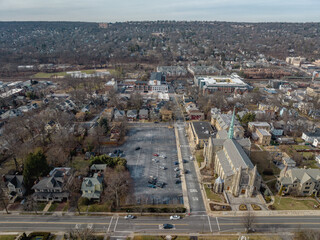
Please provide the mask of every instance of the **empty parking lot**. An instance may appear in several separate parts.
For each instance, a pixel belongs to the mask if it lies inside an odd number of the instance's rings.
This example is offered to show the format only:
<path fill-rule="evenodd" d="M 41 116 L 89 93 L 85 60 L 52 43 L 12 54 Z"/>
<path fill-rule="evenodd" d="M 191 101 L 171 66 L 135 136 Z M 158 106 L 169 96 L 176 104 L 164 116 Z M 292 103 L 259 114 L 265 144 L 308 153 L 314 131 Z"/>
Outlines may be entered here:
<path fill-rule="evenodd" d="M 127 141 L 122 146 L 115 148 L 110 148 L 106 149 L 106 152 L 110 152 L 115 149 L 120 149 L 124 151 L 125 157 L 127 160 L 127 165 L 133 179 L 135 188 L 135 196 L 138 202 L 149 204 L 174 204 L 183 203 L 181 184 L 176 184 L 176 180 L 180 179 L 176 177 L 175 164 L 178 160 L 176 143 L 174 129 L 170 128 L 164 124 L 138 124 L 130 127 L 127 136 Z M 163 188 L 160 187 L 152 188 L 150 183 L 147 182 L 150 176 L 156 177 L 158 182 L 166 183 Z M 154 154 L 159 154 L 160 156 L 154 156 Z M 162 153 L 166 158 L 161 157 Z M 165 171 L 162 167 L 166 167 Z"/>

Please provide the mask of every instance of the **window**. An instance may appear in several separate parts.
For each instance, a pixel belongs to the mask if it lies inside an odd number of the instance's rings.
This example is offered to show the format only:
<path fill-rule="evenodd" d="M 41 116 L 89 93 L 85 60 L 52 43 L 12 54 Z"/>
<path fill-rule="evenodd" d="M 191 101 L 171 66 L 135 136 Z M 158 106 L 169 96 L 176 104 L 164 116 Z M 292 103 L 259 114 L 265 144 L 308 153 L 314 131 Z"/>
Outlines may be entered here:
<path fill-rule="evenodd" d="M 308 194 L 310 192 L 308 191 L 303 191 L 304 194 Z"/>
<path fill-rule="evenodd" d="M 305 187 L 305 189 L 310 189 L 310 187 Z"/>

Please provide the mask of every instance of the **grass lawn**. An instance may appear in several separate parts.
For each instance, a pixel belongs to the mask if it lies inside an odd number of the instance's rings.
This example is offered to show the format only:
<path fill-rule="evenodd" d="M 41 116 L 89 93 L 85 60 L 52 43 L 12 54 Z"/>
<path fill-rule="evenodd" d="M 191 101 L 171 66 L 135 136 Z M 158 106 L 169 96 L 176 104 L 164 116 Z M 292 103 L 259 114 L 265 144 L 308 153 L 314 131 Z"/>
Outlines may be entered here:
<path fill-rule="evenodd" d="M 292 145 L 291 147 L 296 150 L 301 150 L 310 149 L 310 146 L 302 145 Z"/>
<path fill-rule="evenodd" d="M 106 212 L 110 211 L 110 208 L 108 204 L 91 204 L 93 205 L 89 205 L 88 210 L 88 212 Z"/>
<path fill-rule="evenodd" d="M 204 185 L 205 191 L 208 199 L 210 199 L 210 200 L 215 202 L 219 202 L 223 203 L 222 197 L 218 194 L 214 193 L 212 190 L 207 187 L 207 185 Z"/>
<path fill-rule="evenodd" d="M 88 167 L 90 163 L 90 161 L 89 160 L 85 160 L 83 156 L 75 156 L 77 157 L 73 158 L 72 163 L 72 167 L 77 170 L 81 172 L 83 171 L 87 171 Z"/>
<path fill-rule="evenodd" d="M 198 163 L 199 168 L 200 167 L 202 162 L 204 161 L 203 150 L 197 150 L 196 153 L 196 159 Z"/>
<path fill-rule="evenodd" d="M 282 197 L 280 201 L 280 205 L 279 202 L 280 196 L 276 195 L 275 196 L 275 202 L 273 205 L 276 209 L 274 210 L 293 210 L 291 209 L 300 210 L 314 210 L 316 209 L 312 207 L 315 205 L 317 205 L 317 204 L 316 200 L 309 199 L 301 200 L 296 199 L 288 197 Z"/>
<path fill-rule="evenodd" d="M 258 152 L 251 152 L 251 154 L 250 156 L 251 160 L 254 165 L 257 165 L 258 171 L 262 177 L 264 181 L 267 181 L 275 178 L 274 174 L 275 175 L 277 175 L 280 173 L 280 169 L 275 166 L 271 160 L 270 162 L 271 157 L 269 156 L 269 152 L 265 151 L 262 151 Z M 272 169 L 274 175 L 265 175 L 264 176 L 263 171 L 267 169 Z"/>
<path fill-rule="evenodd" d="M 0 235 L 0 240 L 14 240 L 15 239 L 17 235 Z"/>
<path fill-rule="evenodd" d="M 59 205 L 59 203 L 55 203 L 51 204 L 51 205 L 48 211 L 50 212 L 54 212 Z"/>
<path fill-rule="evenodd" d="M 67 75 L 66 72 L 49 73 L 48 73 L 40 72 L 32 76 L 34 78 L 50 78 L 56 76 L 65 76 Z"/>

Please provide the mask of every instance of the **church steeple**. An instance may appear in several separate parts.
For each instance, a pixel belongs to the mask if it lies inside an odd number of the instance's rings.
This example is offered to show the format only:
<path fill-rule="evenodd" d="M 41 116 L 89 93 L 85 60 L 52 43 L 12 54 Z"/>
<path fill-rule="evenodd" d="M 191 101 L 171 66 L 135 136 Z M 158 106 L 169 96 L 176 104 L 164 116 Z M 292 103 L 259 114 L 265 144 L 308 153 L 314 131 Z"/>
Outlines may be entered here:
<path fill-rule="evenodd" d="M 234 106 L 233 113 L 229 129 L 228 136 L 229 139 L 232 139 L 234 135 L 234 126 L 235 112 L 235 108 Z"/>

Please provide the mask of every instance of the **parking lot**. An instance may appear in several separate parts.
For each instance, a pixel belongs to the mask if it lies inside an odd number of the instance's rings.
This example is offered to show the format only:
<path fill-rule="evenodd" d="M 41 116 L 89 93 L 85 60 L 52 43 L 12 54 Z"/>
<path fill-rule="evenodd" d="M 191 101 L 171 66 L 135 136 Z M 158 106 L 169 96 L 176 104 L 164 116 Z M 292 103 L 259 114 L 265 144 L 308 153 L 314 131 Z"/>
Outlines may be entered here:
<path fill-rule="evenodd" d="M 160 123 L 158 124 L 151 124 L 139 125 L 129 128 L 127 141 L 122 146 L 114 148 L 109 148 L 105 149 L 106 153 L 111 152 L 115 149 L 119 149 L 123 150 L 127 163 L 128 168 L 134 181 L 134 192 L 137 202 L 140 202 L 144 204 L 179 204 L 183 202 L 181 183 L 176 183 L 176 181 L 181 179 L 176 177 L 177 171 L 173 170 L 178 166 L 174 163 L 178 161 L 176 143 L 174 129 Z M 157 179 L 155 183 L 148 182 L 151 176 Z M 161 188 L 159 183 L 165 183 Z M 160 156 L 153 156 L 157 154 Z"/>

